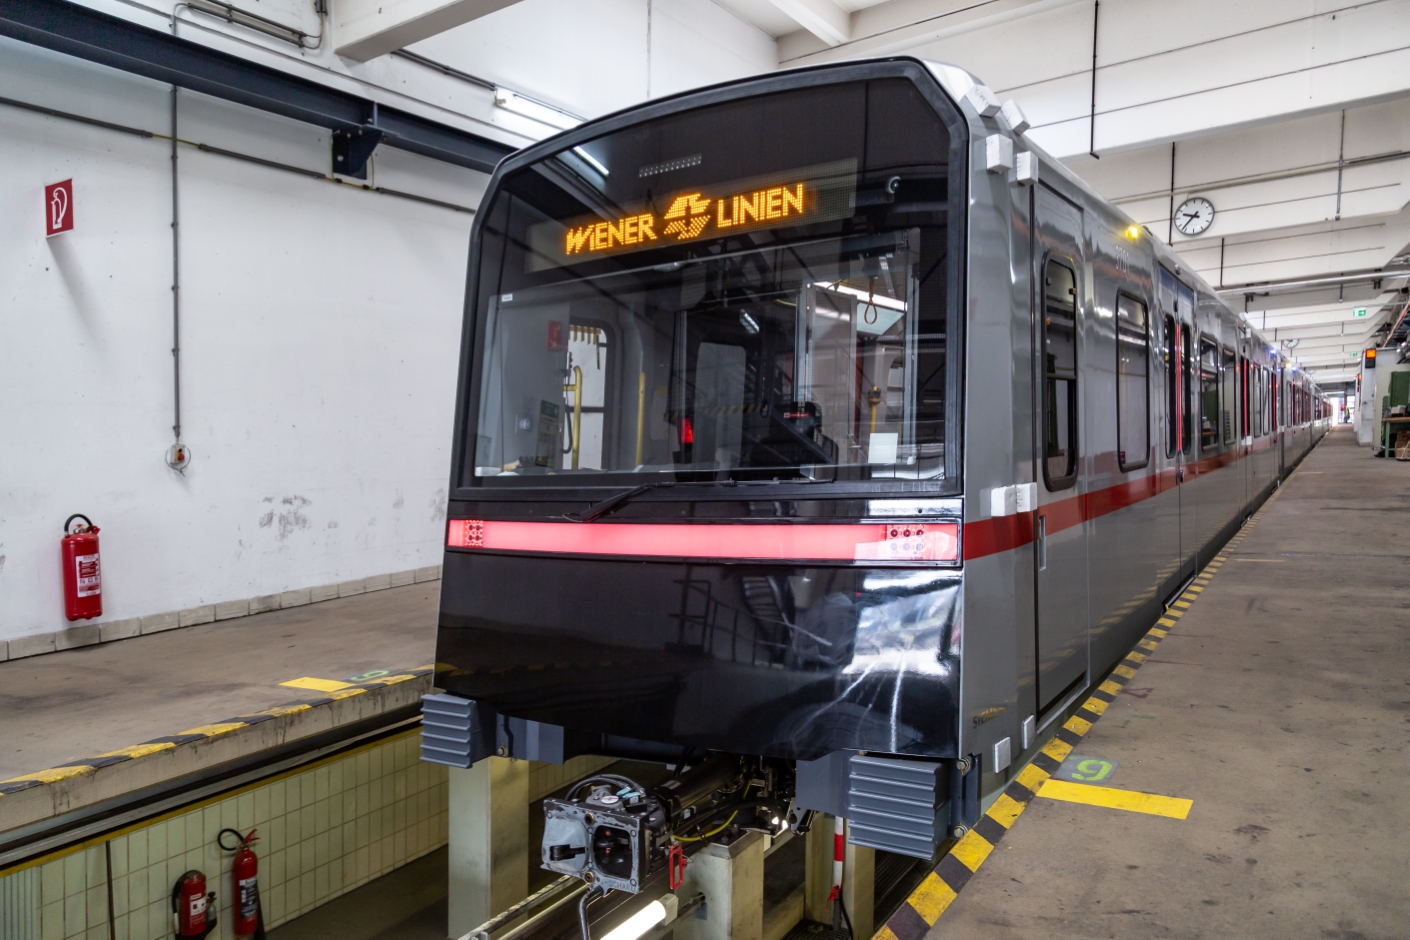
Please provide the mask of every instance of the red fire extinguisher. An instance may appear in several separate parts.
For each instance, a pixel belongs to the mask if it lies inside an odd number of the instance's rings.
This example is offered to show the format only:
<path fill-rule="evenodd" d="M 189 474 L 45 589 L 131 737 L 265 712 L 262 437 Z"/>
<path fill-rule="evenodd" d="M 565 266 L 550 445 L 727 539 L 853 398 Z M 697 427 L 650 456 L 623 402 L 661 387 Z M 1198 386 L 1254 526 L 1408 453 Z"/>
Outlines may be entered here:
<path fill-rule="evenodd" d="M 213 908 L 215 892 L 206 893 L 206 876 L 198 870 L 189 870 L 177 880 L 172 893 L 172 902 L 175 936 L 179 938 L 204 938 L 217 926 Z"/>
<path fill-rule="evenodd" d="M 65 611 L 68 621 L 96 618 L 102 614 L 102 604 L 98 528 L 83 514 L 74 514 L 65 522 L 62 549 Z M 75 519 L 83 519 L 82 523 L 71 532 L 70 527 Z"/>
<path fill-rule="evenodd" d="M 253 937 L 257 940 L 264 940 L 265 934 L 263 926 L 257 880 L 258 863 L 257 857 L 250 847 L 251 843 L 258 840 L 255 829 L 244 835 L 233 829 L 223 829 L 218 835 L 218 843 L 223 850 L 237 852 L 232 864 L 234 933 L 237 937 Z M 226 845 L 227 833 L 237 841 L 235 845 Z"/>

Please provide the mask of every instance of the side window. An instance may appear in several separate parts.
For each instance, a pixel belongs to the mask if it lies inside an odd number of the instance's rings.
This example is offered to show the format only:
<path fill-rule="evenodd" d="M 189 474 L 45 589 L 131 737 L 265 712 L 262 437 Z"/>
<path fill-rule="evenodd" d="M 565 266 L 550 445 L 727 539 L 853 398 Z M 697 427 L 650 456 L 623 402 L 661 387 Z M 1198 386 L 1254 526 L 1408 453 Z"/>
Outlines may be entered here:
<path fill-rule="evenodd" d="M 1252 384 L 1254 389 L 1255 413 L 1255 421 L 1254 432 L 1256 436 L 1263 436 L 1266 432 L 1266 402 L 1267 388 L 1264 368 L 1260 366 L 1255 366 L 1252 378 Z"/>
<path fill-rule="evenodd" d="M 1224 444 L 1233 444 L 1236 438 L 1235 415 L 1236 411 L 1237 359 L 1233 351 L 1226 347 L 1222 351 L 1221 367 L 1222 371 L 1221 414 L 1222 437 Z"/>
<path fill-rule="evenodd" d="M 1172 316 L 1166 315 L 1164 319 L 1163 350 L 1165 368 L 1166 390 L 1167 437 L 1166 452 L 1167 457 L 1174 457 L 1179 450 L 1179 388 L 1177 362 L 1178 357 L 1176 324 Z"/>
<path fill-rule="evenodd" d="M 1205 339 L 1201 339 L 1199 360 L 1200 434 L 1200 450 L 1214 449 L 1219 445 L 1221 438 L 1219 427 L 1220 416 L 1219 350 L 1215 344 Z"/>
<path fill-rule="evenodd" d="M 1190 327 L 1186 324 L 1180 324 L 1179 329 L 1180 341 L 1181 393 L 1180 397 L 1181 413 L 1181 451 L 1186 454 L 1191 453 L 1193 416 L 1192 411 L 1192 352 Z"/>
<path fill-rule="evenodd" d="M 1239 357 L 1239 412 L 1240 420 L 1239 433 L 1240 437 L 1247 437 L 1251 434 L 1250 416 L 1248 396 L 1248 373 L 1249 365 L 1246 359 Z"/>
<path fill-rule="evenodd" d="M 1144 303 L 1120 293 L 1117 298 L 1117 376 L 1118 458 L 1120 470 L 1127 471 L 1145 467 L 1149 461 L 1149 357 L 1150 345 L 1147 307 Z"/>
<path fill-rule="evenodd" d="M 1044 369 L 1043 396 L 1043 472 L 1048 489 L 1055 490 L 1071 486 L 1075 480 L 1077 465 L 1077 359 L 1076 336 L 1077 301 L 1075 273 L 1072 268 L 1051 259 L 1045 264 L 1042 342 Z"/>

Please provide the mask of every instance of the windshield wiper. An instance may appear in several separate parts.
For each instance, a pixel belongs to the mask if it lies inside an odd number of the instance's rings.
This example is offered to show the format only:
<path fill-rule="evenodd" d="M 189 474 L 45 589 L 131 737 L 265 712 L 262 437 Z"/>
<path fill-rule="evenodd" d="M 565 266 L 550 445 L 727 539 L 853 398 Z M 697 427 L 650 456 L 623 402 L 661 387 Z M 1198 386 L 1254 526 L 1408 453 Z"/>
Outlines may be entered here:
<path fill-rule="evenodd" d="M 659 488 L 669 488 L 678 485 L 734 486 L 738 482 L 733 480 L 684 483 L 680 484 L 672 480 L 643 483 L 592 505 L 585 513 L 564 513 L 563 518 L 575 522 L 590 522 L 610 512 L 648 490 Z"/>

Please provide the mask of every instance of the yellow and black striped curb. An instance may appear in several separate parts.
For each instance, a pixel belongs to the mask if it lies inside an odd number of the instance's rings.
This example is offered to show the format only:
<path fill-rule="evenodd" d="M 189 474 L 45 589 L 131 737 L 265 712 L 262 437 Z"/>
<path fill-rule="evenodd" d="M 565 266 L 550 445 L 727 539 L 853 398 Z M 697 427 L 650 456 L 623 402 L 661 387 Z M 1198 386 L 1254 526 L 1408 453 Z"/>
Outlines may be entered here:
<path fill-rule="evenodd" d="M 1199 573 L 1146 634 L 1008 786 L 978 822 L 953 847 L 874 936 L 873 940 L 920 940 L 936 923 L 1047 781 L 1124 688 L 1197 598 L 1280 492 L 1280 487 Z"/>
<path fill-rule="evenodd" d="M 36 787 L 53 784 L 91 774 L 101 768 L 150 756 L 212 739 L 270 720 L 294 715 L 310 709 L 432 674 L 435 667 L 425 666 L 353 685 L 315 698 L 303 699 L 269 708 L 258 712 L 192 728 L 174 735 L 156 738 L 140 744 L 122 748 L 86 759 L 0 781 L 0 797 L 21 792 Z"/>

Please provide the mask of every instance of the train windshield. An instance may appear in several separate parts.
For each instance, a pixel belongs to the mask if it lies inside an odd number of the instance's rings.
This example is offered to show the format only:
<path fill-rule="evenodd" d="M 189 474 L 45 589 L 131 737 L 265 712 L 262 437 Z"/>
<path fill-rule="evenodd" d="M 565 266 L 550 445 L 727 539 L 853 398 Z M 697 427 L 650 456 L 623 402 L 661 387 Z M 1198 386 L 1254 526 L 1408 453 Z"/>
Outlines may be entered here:
<path fill-rule="evenodd" d="M 556 154 L 506 177 L 486 212 L 480 240 L 476 351 L 464 485 L 563 485 L 681 480 L 948 480 L 956 475 L 956 324 L 961 182 L 951 174 L 962 153 L 940 113 L 908 80 L 895 78 L 795 90 L 704 107 L 639 124 Z"/>

